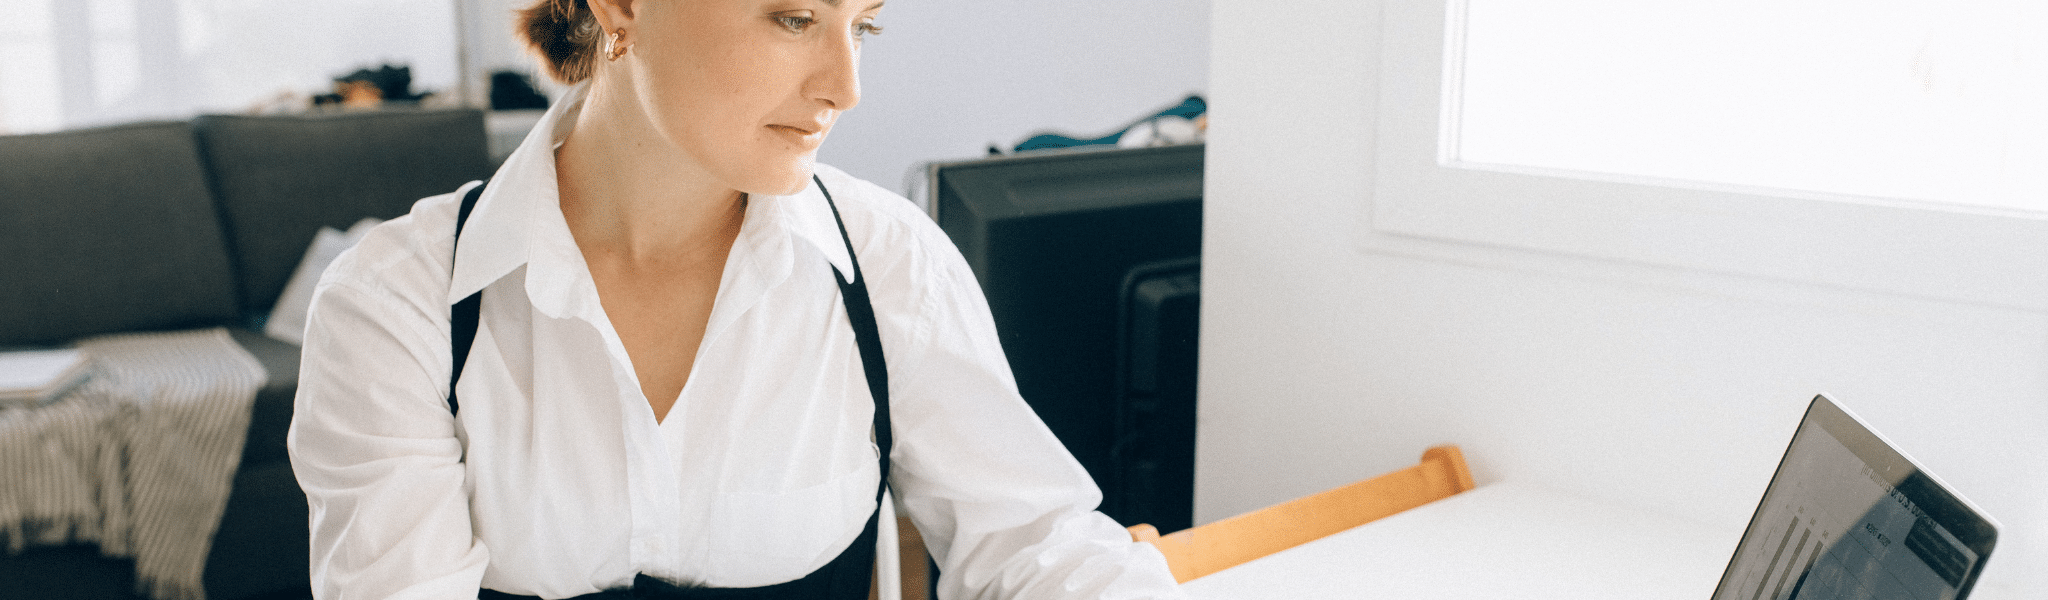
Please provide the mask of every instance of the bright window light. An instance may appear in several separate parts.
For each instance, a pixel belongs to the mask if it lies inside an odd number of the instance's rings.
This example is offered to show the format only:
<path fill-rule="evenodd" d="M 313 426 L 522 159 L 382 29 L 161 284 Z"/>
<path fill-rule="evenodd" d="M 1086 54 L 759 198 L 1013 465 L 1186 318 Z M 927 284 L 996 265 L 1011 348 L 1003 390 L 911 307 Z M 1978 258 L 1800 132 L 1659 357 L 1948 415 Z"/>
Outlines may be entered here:
<path fill-rule="evenodd" d="M 0 22 L 0 56 L 7 57 L 0 61 L 0 134 L 7 134 L 56 129 L 62 125 L 60 77 L 57 68 L 57 50 L 54 45 L 53 22 L 49 4 L 40 2 L 26 2 Z"/>
<path fill-rule="evenodd" d="M 390 64 L 410 66 L 414 92 L 450 92 L 454 86 L 456 67 L 454 4 L 409 0 L 328 0 L 320 2 L 276 2 L 261 0 L 15 0 L 0 27 L 0 133 L 31 133 L 152 119 L 183 119 L 199 113 L 238 113 L 331 91 L 333 78 L 360 69 Z"/>
<path fill-rule="evenodd" d="M 1465 6 L 1460 93 L 1453 111 L 1455 158 L 1461 162 L 1813 192 L 1850 196 L 2048 213 L 2048 3 L 2037 0 L 1725 0 L 1718 2 L 1469 0 Z"/>

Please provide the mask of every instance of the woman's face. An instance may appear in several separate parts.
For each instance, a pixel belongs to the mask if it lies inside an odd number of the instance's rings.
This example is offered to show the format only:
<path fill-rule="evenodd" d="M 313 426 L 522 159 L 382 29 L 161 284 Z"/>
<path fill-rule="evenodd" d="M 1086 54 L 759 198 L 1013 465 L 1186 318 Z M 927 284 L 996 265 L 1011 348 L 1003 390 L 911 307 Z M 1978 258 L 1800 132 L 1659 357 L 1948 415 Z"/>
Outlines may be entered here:
<path fill-rule="evenodd" d="M 630 3 L 636 11 L 627 37 L 632 74 L 635 99 L 659 133 L 715 177 L 743 193 L 777 195 L 795 193 L 807 186 L 818 148 L 840 114 L 856 105 L 860 98 L 857 70 L 862 36 L 878 29 L 872 24 L 883 2 L 876 0 L 643 0 Z"/>

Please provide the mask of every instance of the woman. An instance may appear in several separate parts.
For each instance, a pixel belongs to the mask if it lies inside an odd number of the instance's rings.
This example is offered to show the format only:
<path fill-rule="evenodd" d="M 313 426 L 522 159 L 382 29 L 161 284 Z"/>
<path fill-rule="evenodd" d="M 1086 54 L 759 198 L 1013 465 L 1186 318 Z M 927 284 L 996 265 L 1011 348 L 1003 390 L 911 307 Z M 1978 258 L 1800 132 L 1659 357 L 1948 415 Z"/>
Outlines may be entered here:
<path fill-rule="evenodd" d="M 858 52 L 882 4 L 877 0 L 562 0 L 545 0 L 522 13 L 523 29 L 557 79 L 573 85 L 487 185 L 420 201 L 411 213 L 377 228 L 325 274 L 309 322 L 290 449 L 311 509 L 313 583 L 319 598 L 566 598 L 624 590 L 661 597 L 865 597 L 880 487 L 885 477 L 941 564 L 941 595 L 953 598 L 1179 597 L 1162 558 L 1094 509 L 1101 496 L 1086 474 L 1018 397 L 978 286 L 950 241 L 905 199 L 812 160 L 838 115 L 859 103 Z"/>

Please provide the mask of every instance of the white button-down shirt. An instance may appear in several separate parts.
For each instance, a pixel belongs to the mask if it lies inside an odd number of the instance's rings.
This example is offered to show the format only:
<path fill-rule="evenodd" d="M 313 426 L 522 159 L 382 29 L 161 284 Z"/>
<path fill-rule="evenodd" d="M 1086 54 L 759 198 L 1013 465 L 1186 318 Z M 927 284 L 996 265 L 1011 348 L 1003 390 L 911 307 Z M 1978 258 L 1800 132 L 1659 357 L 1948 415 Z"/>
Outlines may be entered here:
<path fill-rule="evenodd" d="M 559 208 L 553 152 L 571 128 L 585 89 L 578 86 L 545 116 L 487 186 L 452 250 L 459 192 L 424 199 L 409 214 L 380 226 L 334 263 L 320 283 L 310 316 L 290 445 L 293 466 L 311 504 L 311 577 L 319 598 L 472 598 L 479 587 L 556 599 L 629 584 L 636 573 L 723 587 L 760 586 L 803 577 L 846 550 L 876 508 L 877 452 L 871 440 L 873 405 L 832 269 L 852 270 L 830 210 L 816 186 L 789 197 L 752 197 L 729 255 L 692 373 L 670 412 L 657 422 Z M 870 290 L 889 369 L 894 440 L 892 488 L 942 567 L 941 593 L 950 598 L 1181 598 L 1159 554 L 1096 510 L 1101 493 L 1018 395 L 976 280 L 948 238 L 906 199 L 822 164 L 817 170 L 842 213 Z M 450 304 L 483 289 L 479 330 L 459 384 L 460 416 L 449 412 Z"/>

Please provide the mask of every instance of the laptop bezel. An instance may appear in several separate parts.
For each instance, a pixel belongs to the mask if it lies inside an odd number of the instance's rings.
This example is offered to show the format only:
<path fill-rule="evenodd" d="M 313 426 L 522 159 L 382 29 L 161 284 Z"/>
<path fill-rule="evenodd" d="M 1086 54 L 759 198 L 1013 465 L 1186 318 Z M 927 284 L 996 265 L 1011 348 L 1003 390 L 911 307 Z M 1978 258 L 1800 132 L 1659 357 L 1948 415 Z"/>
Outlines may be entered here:
<path fill-rule="evenodd" d="M 1740 558 L 1779 484 L 1792 452 L 1808 429 L 1809 422 L 1833 437 L 1867 465 L 1890 481 L 1898 481 L 1896 489 L 1979 556 L 1958 584 L 1956 600 L 1967 598 L 1996 544 L 1998 526 L 1990 517 L 1899 449 L 1860 418 L 1824 394 L 1818 394 L 1810 403 L 1755 510 L 1711 597 L 1717 599 L 1730 584 Z"/>

